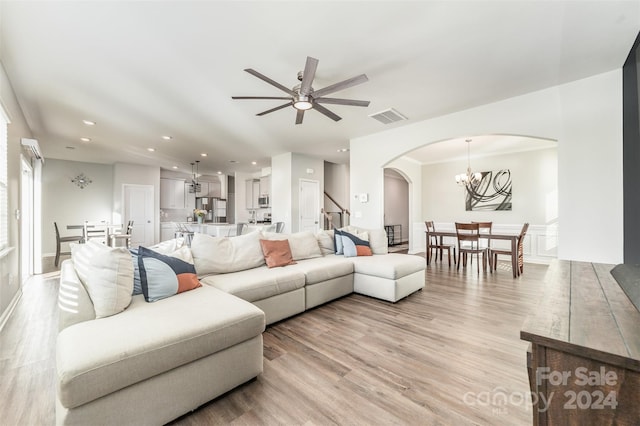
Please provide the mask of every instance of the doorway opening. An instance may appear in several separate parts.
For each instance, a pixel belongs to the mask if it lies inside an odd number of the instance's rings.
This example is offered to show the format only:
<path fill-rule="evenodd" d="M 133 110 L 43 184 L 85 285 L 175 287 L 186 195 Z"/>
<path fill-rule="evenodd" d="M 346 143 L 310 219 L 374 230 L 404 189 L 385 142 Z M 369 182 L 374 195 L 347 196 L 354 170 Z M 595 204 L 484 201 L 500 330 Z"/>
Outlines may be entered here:
<path fill-rule="evenodd" d="M 410 231 L 409 212 L 409 182 L 403 175 L 393 168 L 384 168 L 384 224 L 388 240 L 389 251 L 394 252 L 408 250 L 409 246 Z"/>

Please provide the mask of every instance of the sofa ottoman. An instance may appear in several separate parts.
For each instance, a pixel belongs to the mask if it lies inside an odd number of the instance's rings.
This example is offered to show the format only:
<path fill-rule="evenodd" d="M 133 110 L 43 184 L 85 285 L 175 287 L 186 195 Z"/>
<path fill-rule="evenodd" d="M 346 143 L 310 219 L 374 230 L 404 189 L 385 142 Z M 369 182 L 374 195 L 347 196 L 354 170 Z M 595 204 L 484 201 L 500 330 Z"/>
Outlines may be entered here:
<path fill-rule="evenodd" d="M 392 253 L 383 255 L 361 256 L 350 258 L 354 265 L 354 292 L 392 302 L 396 302 L 414 292 L 425 287 L 425 279 L 426 259 L 420 256 Z"/>

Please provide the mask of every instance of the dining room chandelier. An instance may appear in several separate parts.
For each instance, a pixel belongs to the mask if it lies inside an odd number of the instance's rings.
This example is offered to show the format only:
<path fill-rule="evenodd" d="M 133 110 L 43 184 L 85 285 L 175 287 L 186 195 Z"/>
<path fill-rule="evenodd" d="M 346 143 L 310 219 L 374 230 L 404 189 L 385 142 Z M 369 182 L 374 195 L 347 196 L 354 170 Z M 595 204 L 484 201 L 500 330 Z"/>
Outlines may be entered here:
<path fill-rule="evenodd" d="M 468 165 L 466 173 L 458 174 L 455 177 L 456 182 L 458 185 L 468 187 L 477 185 L 482 179 L 482 174 L 479 172 L 472 172 L 470 165 L 470 144 L 472 141 L 472 139 L 466 139 L 465 141 L 467 144 L 467 153 Z"/>
<path fill-rule="evenodd" d="M 192 167 L 192 180 L 190 185 L 189 186 L 189 193 L 194 193 L 201 192 L 201 185 L 198 181 L 199 174 L 198 173 L 198 165 L 199 161 L 197 160 L 196 159 L 195 163 L 190 163 Z M 195 172 L 194 169 L 194 164 L 195 166 Z"/>

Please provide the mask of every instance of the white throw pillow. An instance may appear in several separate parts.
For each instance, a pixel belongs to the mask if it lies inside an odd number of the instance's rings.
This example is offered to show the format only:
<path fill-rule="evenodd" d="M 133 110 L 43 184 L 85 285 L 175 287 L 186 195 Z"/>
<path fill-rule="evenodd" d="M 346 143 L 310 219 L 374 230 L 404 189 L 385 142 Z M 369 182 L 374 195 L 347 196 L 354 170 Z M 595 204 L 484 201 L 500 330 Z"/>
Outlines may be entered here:
<path fill-rule="evenodd" d="M 191 251 L 198 276 L 213 273 L 226 273 L 244 270 L 258 267 L 265 264 L 264 256 L 260 243 L 260 232 L 253 232 L 245 235 L 230 237 L 214 237 L 209 235 L 198 233 L 195 234 L 191 244 Z"/>
<path fill-rule="evenodd" d="M 176 238 L 164 241 L 150 247 L 146 247 L 158 253 L 178 257 L 173 255 L 172 253 L 178 250 L 184 246 L 184 237 L 179 237 L 181 238 Z"/>
<path fill-rule="evenodd" d="M 316 238 L 319 246 L 323 255 L 335 254 L 334 235 L 334 230 L 321 230 L 316 234 Z"/>
<path fill-rule="evenodd" d="M 265 232 L 261 232 L 262 239 L 271 240 L 288 240 L 292 255 L 294 261 L 318 257 L 322 257 L 322 252 L 315 236 L 312 232 L 306 231 L 289 234 Z"/>
<path fill-rule="evenodd" d="M 127 308 L 131 302 L 134 277 L 134 270 L 129 251 L 123 247 L 112 248 L 94 241 L 89 241 L 85 244 L 71 244 L 72 260 L 77 274 L 88 293 L 94 306 L 96 318 L 101 318 L 117 314 Z"/>

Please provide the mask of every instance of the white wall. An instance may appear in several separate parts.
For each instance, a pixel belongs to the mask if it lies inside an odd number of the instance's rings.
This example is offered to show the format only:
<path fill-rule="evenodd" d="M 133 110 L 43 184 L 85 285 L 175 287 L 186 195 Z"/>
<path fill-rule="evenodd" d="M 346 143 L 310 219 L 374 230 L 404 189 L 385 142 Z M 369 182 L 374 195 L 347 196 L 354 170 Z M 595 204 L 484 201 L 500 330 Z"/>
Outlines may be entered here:
<path fill-rule="evenodd" d="M 299 183 L 301 179 L 315 180 L 319 182 L 319 206 L 324 206 L 324 160 L 296 153 L 285 153 L 271 157 L 271 185 L 272 189 L 271 200 L 273 222 L 285 222 L 284 233 L 299 232 Z M 320 220 L 320 214 L 318 210 L 318 220 Z"/>
<path fill-rule="evenodd" d="M 270 196 L 270 200 L 272 211 L 272 222 L 284 222 L 285 226 L 284 229 L 286 233 L 291 232 L 292 226 L 292 198 L 291 191 L 292 173 L 291 169 L 292 153 L 289 152 L 271 157 L 271 164 L 272 171 L 271 176 L 271 182 L 272 192 Z"/>
<path fill-rule="evenodd" d="M 557 223 L 557 148 L 546 149 L 471 159 L 472 171 L 496 171 L 502 169 L 510 169 L 512 181 L 512 211 L 465 211 L 465 190 L 455 183 L 454 176 L 465 171 L 467 166 L 466 160 L 424 165 L 422 169 L 423 194 L 422 199 L 422 211 L 424 219 L 436 222 L 469 221 L 491 221 L 495 223 L 520 225 L 525 222 L 538 225 L 549 225 Z"/>
<path fill-rule="evenodd" d="M 42 237 L 43 256 L 55 256 L 55 234 L 53 222 L 57 222 L 61 235 L 81 235 L 83 230 L 67 230 L 66 225 L 82 225 L 86 220 L 93 221 L 111 221 L 113 206 L 113 167 L 110 165 L 51 159 L 47 159 L 42 170 L 42 204 L 43 208 L 42 219 L 43 239 Z M 81 172 L 93 182 L 83 189 L 70 181 Z"/>
<path fill-rule="evenodd" d="M 558 141 L 558 198 L 559 258 L 609 263 L 621 263 L 623 259 L 622 164 L 622 70 L 615 70 L 600 75 L 478 107 L 351 140 L 351 196 L 362 192 L 371 194 L 369 203 L 358 205 L 359 218 L 355 213 L 351 223 L 364 227 L 379 227 L 383 225 L 383 169 L 389 162 L 418 147 L 443 140 L 487 134 L 510 134 L 546 138 Z M 422 200 L 422 195 L 414 184 L 410 197 L 415 200 Z M 422 212 L 412 211 L 411 222 L 422 222 Z"/>

